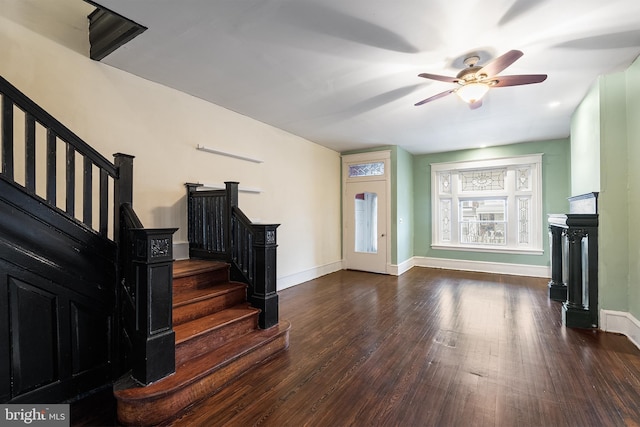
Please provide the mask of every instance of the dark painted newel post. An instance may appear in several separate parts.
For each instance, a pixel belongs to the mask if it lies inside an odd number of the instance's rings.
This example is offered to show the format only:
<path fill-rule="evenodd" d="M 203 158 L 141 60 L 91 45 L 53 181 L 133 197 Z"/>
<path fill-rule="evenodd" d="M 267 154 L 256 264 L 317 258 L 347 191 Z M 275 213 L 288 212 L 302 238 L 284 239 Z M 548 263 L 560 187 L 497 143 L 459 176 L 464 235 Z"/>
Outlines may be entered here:
<path fill-rule="evenodd" d="M 122 205 L 128 203 L 132 203 L 133 197 L 133 162 L 134 156 L 120 153 L 114 154 L 114 164 L 118 170 L 118 179 L 114 185 L 114 227 L 113 236 L 118 244 L 122 237 L 120 233 L 122 227 L 120 211 Z M 123 246 L 119 245 L 121 260 L 123 259 L 122 254 Z"/>
<path fill-rule="evenodd" d="M 276 292 L 276 251 L 277 247 L 276 236 L 276 230 L 279 224 L 253 224 L 254 233 L 255 269 L 255 286 L 253 290 L 253 295 L 250 296 L 250 301 L 253 306 L 260 309 L 259 324 L 260 328 L 265 329 L 278 324 L 278 296 Z"/>
<path fill-rule="evenodd" d="M 125 227 L 124 218 L 121 214 L 121 206 L 132 203 L 133 193 L 133 156 L 121 153 L 114 153 L 114 165 L 118 171 L 118 179 L 114 181 L 113 226 L 113 239 L 117 243 L 118 261 L 116 266 L 118 282 L 120 284 L 124 282 L 127 269 L 126 265 L 130 255 L 126 244 L 128 237 L 124 234 Z M 118 307 L 114 321 L 113 342 L 117 361 L 114 367 L 114 376 L 117 377 L 130 369 L 127 359 L 129 349 L 123 338 L 123 331 L 127 326 L 124 317 L 123 302 L 125 293 L 120 285 L 115 286 L 115 297 Z M 55 187 L 52 192 L 55 196 Z"/>
<path fill-rule="evenodd" d="M 561 301 L 563 302 L 567 300 L 567 287 L 563 280 L 563 257 L 562 236 L 563 228 L 549 224 L 550 243 L 551 258 L 551 279 L 548 285 L 549 289 L 549 298 L 556 301 Z"/>
<path fill-rule="evenodd" d="M 172 282 L 173 274 L 172 235 L 178 228 L 170 229 L 131 229 L 131 240 L 134 252 L 131 259 L 135 284 L 137 336 L 133 338 L 132 373 L 134 378 L 144 384 L 148 384 L 175 372 L 175 334 L 172 328 Z"/>
<path fill-rule="evenodd" d="M 119 176 L 114 189 L 114 235 L 119 247 L 119 274 L 122 286 L 117 288 L 117 300 L 120 306 L 117 330 L 123 329 L 128 338 L 130 350 L 123 348 L 119 350 L 128 353 L 129 365 L 136 380 L 144 384 L 148 384 L 175 372 L 175 336 L 172 326 L 172 291 L 173 269 L 172 236 L 178 228 L 156 229 L 144 228 L 132 209 L 133 189 L 133 156 L 118 153 L 114 155 L 114 163 L 118 170 Z M 115 340 L 120 346 L 120 338 Z"/>

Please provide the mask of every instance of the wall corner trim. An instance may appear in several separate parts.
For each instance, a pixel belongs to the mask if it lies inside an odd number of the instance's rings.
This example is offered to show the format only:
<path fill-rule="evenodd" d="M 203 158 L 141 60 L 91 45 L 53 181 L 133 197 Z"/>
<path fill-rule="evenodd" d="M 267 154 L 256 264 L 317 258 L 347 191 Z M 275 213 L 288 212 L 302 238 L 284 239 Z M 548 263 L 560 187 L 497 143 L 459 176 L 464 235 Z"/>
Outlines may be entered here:
<path fill-rule="evenodd" d="M 409 259 L 404 261 L 399 264 L 391 264 L 387 266 L 387 271 L 389 275 L 399 276 L 408 271 L 416 265 L 413 257 Z"/>
<path fill-rule="evenodd" d="M 640 349 L 640 321 L 628 312 L 623 312 L 619 311 L 600 309 L 600 329 L 606 332 L 620 333 L 628 337 L 633 344 Z"/>

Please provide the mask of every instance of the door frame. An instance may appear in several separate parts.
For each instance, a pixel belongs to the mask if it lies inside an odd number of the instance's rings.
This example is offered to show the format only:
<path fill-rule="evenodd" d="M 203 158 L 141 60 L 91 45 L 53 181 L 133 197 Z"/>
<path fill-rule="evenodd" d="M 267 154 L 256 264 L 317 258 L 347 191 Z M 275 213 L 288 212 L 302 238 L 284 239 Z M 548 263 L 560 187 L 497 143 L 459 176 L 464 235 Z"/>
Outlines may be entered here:
<path fill-rule="evenodd" d="M 349 268 L 348 252 L 346 234 L 346 221 L 347 215 L 353 215 L 353 212 L 346 212 L 349 205 L 346 199 L 348 183 L 355 183 L 375 181 L 384 181 L 386 204 L 383 208 L 386 216 L 385 226 L 385 230 L 378 230 L 379 233 L 384 232 L 384 236 L 386 249 L 384 268 L 376 272 L 382 272 L 387 274 L 391 274 L 391 257 L 392 249 L 391 244 L 393 240 L 391 234 L 391 160 L 391 150 L 378 151 L 365 153 L 342 155 L 342 240 L 343 268 Z M 349 177 L 349 167 L 353 165 L 371 163 L 377 162 L 384 162 L 384 172 L 378 175 Z"/>

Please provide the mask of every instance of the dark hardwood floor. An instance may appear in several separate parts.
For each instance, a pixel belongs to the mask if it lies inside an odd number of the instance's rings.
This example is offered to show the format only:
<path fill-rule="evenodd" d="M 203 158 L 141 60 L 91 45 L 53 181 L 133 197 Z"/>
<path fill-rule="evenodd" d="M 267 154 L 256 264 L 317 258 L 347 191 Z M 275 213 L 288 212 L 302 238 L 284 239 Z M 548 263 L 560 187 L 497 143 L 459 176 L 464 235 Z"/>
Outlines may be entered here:
<path fill-rule="evenodd" d="M 640 426 L 640 351 L 624 336 L 588 330 L 567 329 L 561 325 L 561 305 L 548 299 L 545 279 L 416 268 L 398 277 L 350 271 L 340 271 L 280 292 L 280 317 L 291 321 L 290 349 L 249 373 L 216 395 L 191 408 L 172 424 L 176 426 L 611 426 Z M 105 393 L 72 406 L 72 425 L 115 425 L 113 402 Z"/>

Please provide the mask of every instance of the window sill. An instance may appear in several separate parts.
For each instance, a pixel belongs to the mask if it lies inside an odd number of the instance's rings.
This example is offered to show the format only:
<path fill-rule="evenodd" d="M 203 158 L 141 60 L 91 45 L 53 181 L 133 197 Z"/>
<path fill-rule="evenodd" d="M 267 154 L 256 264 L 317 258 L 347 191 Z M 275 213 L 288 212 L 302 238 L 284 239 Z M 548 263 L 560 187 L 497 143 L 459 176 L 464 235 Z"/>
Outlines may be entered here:
<path fill-rule="evenodd" d="M 476 245 L 471 246 L 465 245 L 455 245 L 433 244 L 431 245 L 431 249 L 446 250 L 467 251 L 472 252 L 502 253 L 506 254 L 531 255 L 543 255 L 544 253 L 543 249 L 526 248 L 500 247 Z"/>

